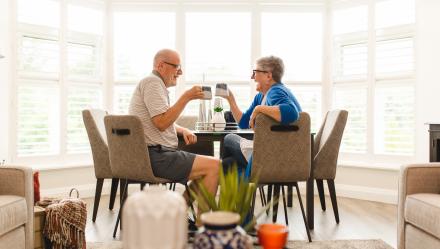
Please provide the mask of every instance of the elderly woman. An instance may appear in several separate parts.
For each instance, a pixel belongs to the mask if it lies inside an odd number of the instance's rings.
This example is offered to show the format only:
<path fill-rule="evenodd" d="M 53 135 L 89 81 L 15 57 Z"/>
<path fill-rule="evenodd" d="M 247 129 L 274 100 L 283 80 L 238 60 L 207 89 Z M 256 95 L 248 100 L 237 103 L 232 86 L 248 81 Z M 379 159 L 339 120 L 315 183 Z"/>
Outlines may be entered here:
<path fill-rule="evenodd" d="M 281 82 L 282 77 L 284 73 L 284 63 L 280 58 L 273 56 L 261 57 L 256 62 L 256 66 L 252 73 L 251 77 L 256 83 L 256 89 L 258 92 L 249 108 L 243 113 L 239 108 L 235 100 L 233 93 L 229 90 L 229 96 L 225 97 L 229 103 L 234 118 L 241 129 L 253 128 L 255 119 L 258 113 L 262 113 L 271 117 L 275 120 L 283 124 L 287 124 L 297 120 L 301 111 L 301 108 L 297 100 L 290 90 Z M 235 134 L 228 134 L 224 140 L 223 165 L 230 165 L 234 162 L 236 162 L 241 173 L 251 159 L 253 145 L 253 141 L 245 139 Z"/>

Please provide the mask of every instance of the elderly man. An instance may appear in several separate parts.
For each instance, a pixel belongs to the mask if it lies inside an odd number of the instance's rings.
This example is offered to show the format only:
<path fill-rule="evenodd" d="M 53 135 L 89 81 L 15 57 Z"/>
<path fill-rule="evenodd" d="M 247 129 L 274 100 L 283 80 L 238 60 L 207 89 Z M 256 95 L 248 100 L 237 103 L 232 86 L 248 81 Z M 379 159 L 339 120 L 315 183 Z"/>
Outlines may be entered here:
<path fill-rule="evenodd" d="M 259 93 L 255 97 L 250 107 L 243 113 L 239 108 L 231 91 L 229 91 L 229 96 L 225 97 L 229 103 L 232 113 L 240 128 L 253 128 L 255 119 L 258 113 L 262 113 L 271 117 L 282 124 L 287 124 L 297 120 L 301 111 L 301 108 L 297 100 L 290 90 L 281 82 L 282 77 L 284 73 L 284 66 L 283 62 L 280 58 L 273 56 L 259 58 L 256 63 L 256 67 L 253 71 L 251 78 L 255 80 L 256 84 L 256 89 Z M 244 169 L 250 160 L 252 155 L 253 141 L 242 138 L 235 134 L 228 134 L 224 140 L 224 151 L 223 155 L 224 165 L 231 164 L 232 160 L 236 162 L 240 170 Z"/>
<path fill-rule="evenodd" d="M 197 142 L 197 137 L 189 130 L 176 124 L 176 120 L 182 112 L 189 101 L 203 98 L 203 93 L 200 86 L 195 86 L 184 92 L 174 105 L 170 106 L 169 95 L 168 88 L 176 85 L 178 77 L 182 74 L 180 63 L 180 57 L 177 52 L 169 49 L 164 49 L 157 52 L 154 58 L 154 68 L 150 75 L 140 81 L 133 94 L 130 104 L 129 113 L 138 116 L 141 120 L 145 134 L 145 139 L 148 145 L 150 159 L 153 172 L 155 176 L 179 182 L 186 183 L 188 180 L 202 178 L 204 184 L 208 191 L 215 195 L 217 189 L 220 160 L 213 157 L 198 155 L 190 153 L 177 149 L 178 143 L 178 139 L 177 134 L 181 134 L 187 144 L 192 144 Z"/>

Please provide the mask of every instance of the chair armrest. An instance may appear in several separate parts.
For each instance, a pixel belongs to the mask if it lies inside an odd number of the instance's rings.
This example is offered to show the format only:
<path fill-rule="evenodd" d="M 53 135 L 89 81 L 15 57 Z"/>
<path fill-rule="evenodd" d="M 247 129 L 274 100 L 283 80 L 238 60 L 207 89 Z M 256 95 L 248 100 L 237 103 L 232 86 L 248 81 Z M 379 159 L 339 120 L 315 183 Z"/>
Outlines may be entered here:
<path fill-rule="evenodd" d="M 428 163 L 424 164 L 414 164 L 402 166 L 400 172 L 399 193 L 403 197 L 407 195 L 418 193 L 440 193 L 440 163 Z"/>
<path fill-rule="evenodd" d="M 399 179 L 398 212 L 398 248 L 404 248 L 404 244 L 405 238 L 404 231 L 405 227 L 404 212 L 406 196 L 409 195 L 419 193 L 436 193 L 440 194 L 440 163 L 426 163 L 424 164 L 417 164 L 405 165 L 401 167 Z"/>
<path fill-rule="evenodd" d="M 33 178 L 32 169 L 28 167 L 18 166 L 5 166 L 0 168 L 0 195 L 15 195 L 25 197 L 27 201 L 33 204 Z M 28 197 L 30 198 L 28 201 Z"/>
<path fill-rule="evenodd" d="M 15 166 L 5 166 L 0 168 L 0 195 L 12 195 L 21 196 L 26 199 L 27 211 L 27 221 L 25 225 L 25 236 L 26 244 L 25 248 L 29 249 L 33 248 L 34 240 L 33 227 L 34 229 L 33 220 L 34 191 L 33 184 L 33 173 L 31 167 Z"/>

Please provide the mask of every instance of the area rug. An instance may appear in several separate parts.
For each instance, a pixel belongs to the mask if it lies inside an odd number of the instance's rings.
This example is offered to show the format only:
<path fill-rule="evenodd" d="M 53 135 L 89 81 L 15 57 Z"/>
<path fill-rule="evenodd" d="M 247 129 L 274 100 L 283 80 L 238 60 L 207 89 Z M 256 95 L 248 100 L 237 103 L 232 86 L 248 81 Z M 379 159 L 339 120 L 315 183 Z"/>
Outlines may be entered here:
<path fill-rule="evenodd" d="M 382 240 L 335 240 L 333 241 L 315 241 L 311 243 L 304 241 L 289 241 L 287 246 L 284 248 L 293 249 L 299 248 L 304 249 L 338 249 L 342 248 L 347 249 L 394 249 Z M 97 242 L 93 243 L 89 242 L 87 244 L 87 249 L 122 249 L 122 243 L 119 241 L 112 241 L 103 243 Z M 255 246 L 256 249 L 261 248 L 260 246 Z M 188 248 L 192 248 L 190 245 Z"/>

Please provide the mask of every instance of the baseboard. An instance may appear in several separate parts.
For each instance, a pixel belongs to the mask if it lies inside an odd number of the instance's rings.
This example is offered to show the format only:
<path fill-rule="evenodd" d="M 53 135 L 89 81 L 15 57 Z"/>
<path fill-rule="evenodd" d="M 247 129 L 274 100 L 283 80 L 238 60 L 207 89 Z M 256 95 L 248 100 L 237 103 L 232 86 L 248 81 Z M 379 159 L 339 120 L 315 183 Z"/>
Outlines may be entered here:
<path fill-rule="evenodd" d="M 354 185 L 339 184 L 335 184 L 336 192 L 337 197 L 344 197 L 357 199 L 364 200 L 373 201 L 391 204 L 397 204 L 398 197 L 397 190 L 370 187 Z M 305 183 L 299 183 L 301 193 L 304 194 L 306 193 L 306 187 Z M 326 196 L 328 193 L 328 188 L 324 187 Z M 317 188 L 315 183 L 315 195 L 317 195 Z"/>
<path fill-rule="evenodd" d="M 77 189 L 79 193 L 81 198 L 87 198 L 94 197 L 95 195 L 96 184 L 85 184 L 83 185 L 71 186 L 67 187 L 57 188 L 45 189 L 41 189 L 40 193 L 41 197 L 60 197 L 58 198 L 68 197 L 70 190 L 73 188 Z M 105 181 L 104 182 L 101 195 L 109 195 L 111 186 L 111 180 L 107 181 L 109 182 Z"/>
<path fill-rule="evenodd" d="M 397 204 L 397 189 L 396 191 L 388 189 L 376 188 L 362 186 L 341 184 L 335 184 L 336 192 L 338 197 L 345 197 L 364 200 L 382 202 L 382 203 Z M 78 189 L 81 198 L 92 198 L 95 194 L 95 190 L 96 186 L 93 184 L 84 184 L 86 185 L 73 186 L 61 188 L 43 189 L 41 191 L 41 196 L 46 197 L 67 197 L 71 189 L 74 188 Z M 111 183 L 110 181 L 105 181 L 103 187 L 102 191 L 102 195 L 109 195 L 110 191 Z M 300 183 L 299 185 L 301 193 L 304 194 L 306 193 L 305 183 Z M 137 191 L 140 188 L 136 185 L 131 185 L 129 188 L 129 192 Z M 325 194 L 328 195 L 328 191 L 325 187 Z M 315 185 L 315 195 L 317 195 L 317 189 Z"/>

